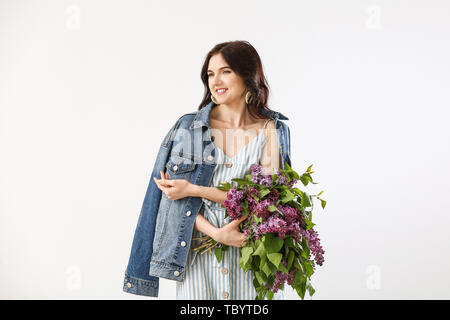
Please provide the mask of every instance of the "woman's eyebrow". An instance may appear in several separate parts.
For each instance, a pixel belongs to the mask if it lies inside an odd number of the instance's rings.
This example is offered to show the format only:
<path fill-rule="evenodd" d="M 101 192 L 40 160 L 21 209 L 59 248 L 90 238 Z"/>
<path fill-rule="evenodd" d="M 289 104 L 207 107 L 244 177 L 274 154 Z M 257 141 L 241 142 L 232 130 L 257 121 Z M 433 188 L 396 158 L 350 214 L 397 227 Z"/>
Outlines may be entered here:
<path fill-rule="evenodd" d="M 219 68 L 219 70 L 226 68 L 231 68 L 229 66 L 226 66 Z M 209 72 L 213 70 L 209 70 L 208 68 L 207 72 Z"/>

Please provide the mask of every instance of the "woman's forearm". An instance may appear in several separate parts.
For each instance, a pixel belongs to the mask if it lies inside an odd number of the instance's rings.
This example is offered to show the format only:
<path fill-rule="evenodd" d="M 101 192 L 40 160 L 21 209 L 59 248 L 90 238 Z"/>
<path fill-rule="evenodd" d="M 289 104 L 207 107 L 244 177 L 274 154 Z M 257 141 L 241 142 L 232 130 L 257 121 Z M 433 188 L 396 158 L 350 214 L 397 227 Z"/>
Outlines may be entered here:
<path fill-rule="evenodd" d="M 198 213 L 196 219 L 194 223 L 194 229 L 195 229 L 209 236 L 214 239 L 216 239 L 217 238 L 218 228 L 216 227 L 210 222 L 200 213 Z"/>
<path fill-rule="evenodd" d="M 192 191 L 192 195 L 190 196 L 202 197 L 215 202 L 219 203 L 223 206 L 224 201 L 226 200 L 226 196 L 227 192 L 219 189 L 215 187 L 208 187 L 197 185 L 193 185 Z"/>

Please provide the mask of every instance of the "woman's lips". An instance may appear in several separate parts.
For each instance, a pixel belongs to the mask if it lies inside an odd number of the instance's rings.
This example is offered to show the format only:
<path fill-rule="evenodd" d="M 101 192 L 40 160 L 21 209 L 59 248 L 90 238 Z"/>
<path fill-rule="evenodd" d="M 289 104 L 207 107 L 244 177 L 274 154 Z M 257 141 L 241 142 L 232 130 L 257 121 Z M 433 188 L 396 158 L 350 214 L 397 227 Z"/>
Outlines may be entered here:
<path fill-rule="evenodd" d="M 219 96 L 225 94 L 226 93 L 228 89 L 224 89 L 226 90 L 216 90 L 216 92 Z"/>

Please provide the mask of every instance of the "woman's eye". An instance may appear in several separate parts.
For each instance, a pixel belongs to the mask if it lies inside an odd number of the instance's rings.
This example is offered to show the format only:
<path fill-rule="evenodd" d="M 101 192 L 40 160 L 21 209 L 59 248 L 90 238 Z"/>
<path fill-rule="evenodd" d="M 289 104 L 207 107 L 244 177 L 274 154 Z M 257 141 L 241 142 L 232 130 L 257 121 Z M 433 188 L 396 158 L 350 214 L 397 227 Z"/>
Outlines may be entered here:
<path fill-rule="evenodd" d="M 232 72 L 228 70 L 226 70 L 222 72 L 226 73 L 230 73 Z M 212 76 L 214 74 L 208 74 L 208 77 Z"/>

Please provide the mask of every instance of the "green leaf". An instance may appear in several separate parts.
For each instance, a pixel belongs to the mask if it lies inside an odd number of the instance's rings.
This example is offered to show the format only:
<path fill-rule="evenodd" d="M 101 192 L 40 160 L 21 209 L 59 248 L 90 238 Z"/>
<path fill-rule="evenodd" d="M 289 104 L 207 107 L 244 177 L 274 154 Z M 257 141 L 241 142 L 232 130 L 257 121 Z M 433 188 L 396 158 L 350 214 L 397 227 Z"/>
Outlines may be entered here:
<path fill-rule="evenodd" d="M 217 186 L 216 188 L 220 190 L 227 191 L 230 189 L 231 189 L 231 184 L 228 182 L 222 183 L 224 182 L 219 182 L 219 184 L 223 185 L 221 186 Z"/>
<path fill-rule="evenodd" d="M 264 260 L 263 264 L 262 265 L 261 269 L 266 275 L 268 277 L 270 276 L 272 272 L 269 266 L 268 265 L 267 260 Z"/>
<path fill-rule="evenodd" d="M 243 210 L 242 209 L 242 214 L 243 216 L 247 216 L 248 214 L 248 201 L 246 200 L 244 201 L 243 201 L 241 205 Z"/>
<path fill-rule="evenodd" d="M 259 269 L 261 269 L 262 271 L 264 264 L 265 264 L 267 260 L 267 256 L 266 255 L 262 255 L 260 258 L 260 262 Z"/>
<path fill-rule="evenodd" d="M 327 202 L 326 201 L 319 198 L 320 202 L 321 200 L 321 205 L 324 210 L 325 207 Z"/>
<path fill-rule="evenodd" d="M 294 260 L 295 256 L 295 254 L 294 250 L 290 250 L 289 252 L 288 259 L 288 269 L 290 269 Z"/>
<path fill-rule="evenodd" d="M 280 264 L 280 263 L 282 259 L 282 254 L 280 253 L 269 253 L 268 255 L 267 253 L 267 257 L 278 269 Z"/>
<path fill-rule="evenodd" d="M 310 296 L 311 296 L 315 293 L 315 289 L 312 286 L 310 282 L 311 281 L 307 281 L 306 285 L 306 289 L 308 290 Z"/>
<path fill-rule="evenodd" d="M 284 170 L 288 171 L 292 170 L 287 161 L 285 161 L 285 167 L 286 169 Z"/>
<path fill-rule="evenodd" d="M 309 219 L 305 219 L 306 226 L 305 229 L 308 230 L 312 228 L 315 224 L 310 220 Z"/>
<path fill-rule="evenodd" d="M 283 217 L 283 213 L 274 205 L 270 205 L 269 207 L 268 205 L 268 210 L 272 212 L 276 211 L 279 212 Z"/>
<path fill-rule="evenodd" d="M 278 267 L 280 271 L 285 272 L 283 273 L 289 274 L 289 271 L 281 262 Z"/>
<path fill-rule="evenodd" d="M 266 294 L 267 290 L 268 289 L 264 286 L 260 286 L 256 291 L 258 292 L 258 297 L 257 295 L 256 300 L 263 300 Z"/>
<path fill-rule="evenodd" d="M 223 256 L 222 247 L 216 247 L 214 251 L 216 258 L 219 263 L 222 261 Z"/>
<path fill-rule="evenodd" d="M 293 236 L 286 236 L 284 240 L 284 244 L 286 248 L 287 247 L 290 248 L 295 246 L 295 243 L 293 238 L 291 237 Z"/>
<path fill-rule="evenodd" d="M 269 194 L 271 190 L 269 188 L 265 188 L 263 187 L 259 192 L 259 197 L 262 198 L 268 194 Z"/>
<path fill-rule="evenodd" d="M 298 270 L 302 272 L 303 269 L 301 265 L 298 260 L 299 259 L 294 259 L 294 267 Z"/>
<path fill-rule="evenodd" d="M 304 186 L 307 186 L 309 182 L 309 180 L 305 175 L 304 173 L 300 178 L 299 180 L 303 183 Z"/>
<path fill-rule="evenodd" d="M 270 269 L 272 274 L 275 274 L 278 269 L 275 265 L 268 260 L 266 263 L 266 264 Z"/>
<path fill-rule="evenodd" d="M 308 180 L 308 181 L 312 183 L 313 181 L 312 177 L 311 177 L 310 173 L 305 173 L 304 175 Z"/>
<path fill-rule="evenodd" d="M 267 293 L 267 298 L 268 300 L 272 300 L 274 295 L 274 293 L 273 292 L 269 290 Z"/>
<path fill-rule="evenodd" d="M 280 251 L 283 246 L 284 242 L 284 241 L 273 234 L 272 233 L 268 233 L 264 236 L 263 240 L 264 246 L 266 250 L 267 253 L 275 253 Z"/>
<path fill-rule="evenodd" d="M 302 283 L 303 279 L 304 276 L 300 270 L 298 270 L 298 271 L 294 273 L 293 281 L 292 282 L 292 286 L 294 289 L 298 289 Z"/>
<path fill-rule="evenodd" d="M 249 262 L 251 262 L 251 255 L 253 251 L 253 248 L 251 247 L 242 247 L 241 249 L 241 253 L 240 264 L 241 268 L 246 270 L 248 268 L 246 267 Z"/>
<path fill-rule="evenodd" d="M 255 272 L 254 273 L 254 274 L 260 285 L 264 285 L 264 280 L 261 275 L 261 272 L 257 271 Z"/>
<path fill-rule="evenodd" d="M 294 274 L 294 278 L 292 283 L 292 287 L 296 290 L 298 294 L 301 298 L 303 301 L 306 289 L 306 278 L 298 271 Z"/>
<path fill-rule="evenodd" d="M 253 220 L 258 223 L 261 224 L 263 223 L 263 219 L 260 217 L 256 216 L 256 214 L 253 214 Z"/>
<path fill-rule="evenodd" d="M 237 182 L 240 185 L 247 185 L 252 183 L 246 180 L 247 179 L 234 178 L 230 180 Z"/>
<path fill-rule="evenodd" d="M 310 252 L 310 251 L 307 241 L 305 237 L 302 237 L 301 245 L 304 251 L 309 258 Z"/>
<path fill-rule="evenodd" d="M 253 285 L 256 291 L 258 291 L 258 289 L 260 286 L 260 285 L 255 275 L 253 278 Z"/>
<path fill-rule="evenodd" d="M 309 256 L 305 250 L 301 250 L 301 257 L 306 258 L 304 259 L 309 259 Z"/>
<path fill-rule="evenodd" d="M 266 252 L 263 242 L 260 242 L 260 243 L 256 250 L 251 254 L 254 255 L 265 256 L 266 254 Z"/>
<path fill-rule="evenodd" d="M 304 192 L 302 192 L 301 197 L 301 203 L 302 207 L 311 207 L 311 203 L 309 199 L 309 196 Z"/>
<path fill-rule="evenodd" d="M 309 278 L 310 278 L 313 273 L 313 269 L 309 261 L 309 260 L 305 261 L 303 263 L 304 268 L 306 272 L 306 277 Z"/>
<path fill-rule="evenodd" d="M 287 190 L 286 190 L 284 194 L 281 198 L 281 202 L 286 203 L 293 200 L 295 198 L 293 193 L 291 191 Z"/>

